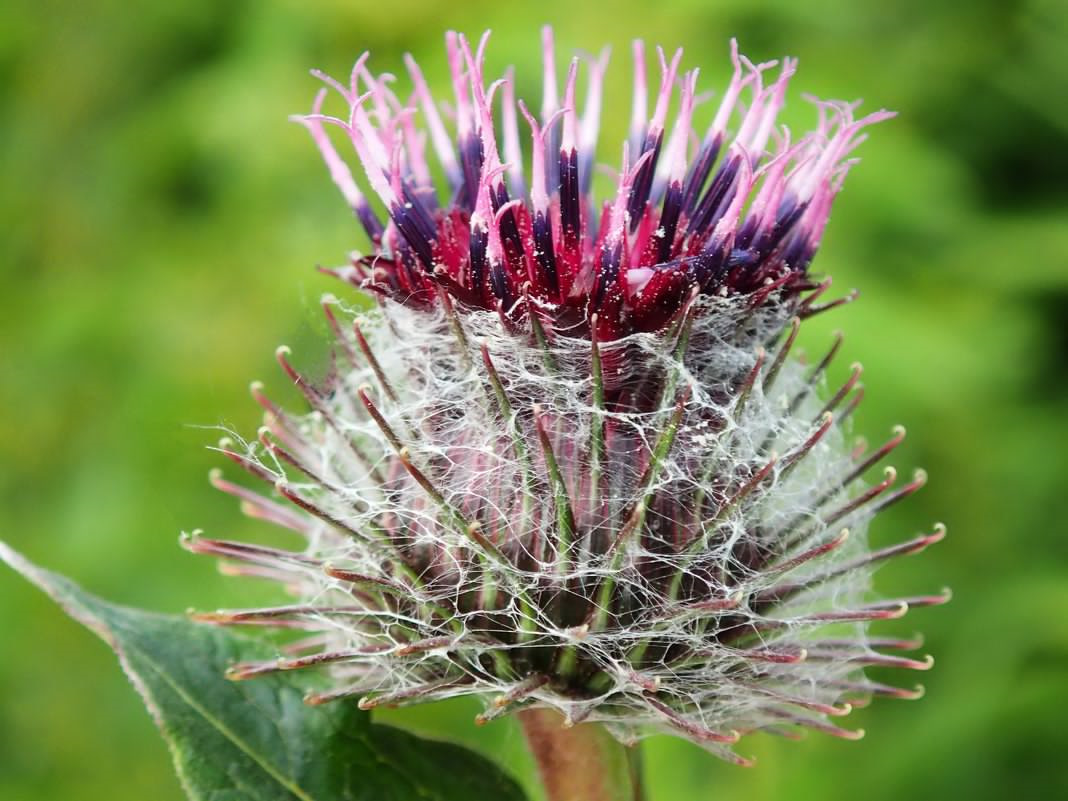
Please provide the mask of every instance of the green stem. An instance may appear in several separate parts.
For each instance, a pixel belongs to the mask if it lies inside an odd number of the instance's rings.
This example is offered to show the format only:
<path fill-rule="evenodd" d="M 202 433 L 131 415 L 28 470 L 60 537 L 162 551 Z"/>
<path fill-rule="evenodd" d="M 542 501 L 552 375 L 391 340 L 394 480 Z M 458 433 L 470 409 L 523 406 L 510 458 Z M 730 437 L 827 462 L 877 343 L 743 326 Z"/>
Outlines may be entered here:
<path fill-rule="evenodd" d="M 517 714 L 536 762 L 548 801 L 644 801 L 638 747 L 627 748 L 614 739 L 600 724 L 586 723 L 565 727 L 563 715 L 548 709 L 526 709 Z"/>

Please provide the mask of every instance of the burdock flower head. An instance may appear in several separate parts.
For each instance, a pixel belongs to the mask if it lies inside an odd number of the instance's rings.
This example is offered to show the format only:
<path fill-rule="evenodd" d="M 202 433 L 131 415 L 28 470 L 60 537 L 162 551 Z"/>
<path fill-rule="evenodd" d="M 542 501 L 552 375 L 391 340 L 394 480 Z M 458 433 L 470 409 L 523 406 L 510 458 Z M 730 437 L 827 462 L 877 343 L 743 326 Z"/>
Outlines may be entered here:
<path fill-rule="evenodd" d="M 323 306 L 336 338 L 334 370 L 314 383 L 279 349 L 281 366 L 312 407 L 306 415 L 284 412 L 253 387 L 267 417 L 256 442 L 224 441 L 222 453 L 275 490 L 273 499 L 214 475 L 215 485 L 241 499 L 247 513 L 296 532 L 304 544 L 289 550 L 189 536 L 188 549 L 223 557 L 231 572 L 278 579 L 297 599 L 292 605 L 200 615 L 211 622 L 308 630 L 275 661 L 234 665 L 232 678 L 327 665 L 333 688 L 308 697 L 311 704 L 354 697 L 366 708 L 476 693 L 486 701 L 483 722 L 515 709 L 549 706 L 572 722 L 601 721 L 624 741 L 654 729 L 680 734 L 735 762 L 746 762 L 729 747 L 744 733 L 812 729 L 847 738 L 861 736 L 837 721 L 872 694 L 911 698 L 919 692 L 865 679 L 865 665 L 925 670 L 932 661 L 898 654 L 919 643 L 869 635 L 869 624 L 947 599 L 946 594 L 876 601 L 869 596 L 871 571 L 888 558 L 919 551 L 943 537 L 943 528 L 887 548 L 869 549 L 864 532 L 872 516 L 921 487 L 923 475 L 898 484 L 893 467 L 872 484 L 864 478 L 904 438 L 901 429 L 871 451 L 846 444 L 845 423 L 860 401 L 859 366 L 831 393 L 822 384 L 841 339 L 812 367 L 791 355 L 802 321 L 847 299 L 823 300 L 828 286 L 808 269 L 864 128 L 893 115 L 883 110 L 857 119 L 854 104 L 816 101 L 817 128 L 799 139 L 776 121 L 797 62 L 751 64 L 732 47 L 734 74 L 698 144 L 699 76 L 659 50 L 659 90 L 647 98 L 644 46 L 635 42 L 633 120 L 611 196 L 600 202 L 591 195 L 606 56 L 587 60 L 583 104 L 577 100 L 581 59 L 571 60 L 559 93 L 551 32 L 544 31 L 544 91 L 539 111 L 515 99 L 512 74 L 486 85 L 483 56 L 488 34 L 473 48 L 462 34 L 445 39 L 454 95 L 447 114 L 434 99 L 418 66 L 409 57 L 410 90 L 358 59 L 347 84 L 320 75 L 347 111 L 336 118 L 321 110 L 331 90 L 323 89 L 303 123 L 371 242 L 371 251 L 332 273 L 379 300 L 374 312 L 354 312 L 329 296 Z M 363 172 L 359 183 L 334 145 L 344 138 Z"/>

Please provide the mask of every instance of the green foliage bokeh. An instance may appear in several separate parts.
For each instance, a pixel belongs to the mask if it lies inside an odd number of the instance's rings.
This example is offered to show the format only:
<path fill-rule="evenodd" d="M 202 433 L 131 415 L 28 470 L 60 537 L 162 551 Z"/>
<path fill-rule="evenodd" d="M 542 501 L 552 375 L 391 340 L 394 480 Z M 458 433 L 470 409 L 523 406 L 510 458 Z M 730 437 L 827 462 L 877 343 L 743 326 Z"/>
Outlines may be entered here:
<path fill-rule="evenodd" d="M 318 297 L 346 290 L 313 270 L 365 245 L 304 131 L 284 116 L 308 108 L 316 87 L 308 67 L 343 75 L 359 51 L 372 50 L 374 68 L 403 74 L 401 53 L 413 52 L 435 87 L 446 90 L 442 33 L 491 29 L 490 71 L 517 64 L 520 95 L 535 93 L 540 24 L 554 23 L 560 53 L 613 45 L 603 142 L 617 142 L 629 112 L 629 39 L 686 47 L 685 64 L 702 66 L 702 87 L 721 89 L 729 74 L 727 39 L 734 34 L 754 59 L 800 56 L 786 114 L 794 132 L 814 119 L 801 91 L 897 109 L 901 117 L 875 128 L 838 202 L 816 267 L 862 299 L 811 326 L 806 344 L 815 351 L 836 327 L 847 332 L 839 376 L 852 358 L 864 361 L 867 392 L 855 429 L 874 442 L 900 421 L 911 433 L 894 464 L 928 469 L 930 486 L 874 523 L 872 541 L 885 545 L 945 520 L 951 535 L 939 547 L 880 572 L 879 589 L 904 595 L 953 587 L 952 605 L 913 613 L 897 631 L 923 630 L 938 664 L 924 679 L 928 697 L 917 703 L 881 701 L 854 716 L 869 734 L 859 745 L 813 736 L 798 744 L 755 738 L 741 747 L 761 760 L 755 770 L 733 769 L 678 739 L 654 738 L 646 748 L 652 800 L 837 798 L 862 793 L 867 800 L 1068 798 L 1063 715 L 1068 703 L 1068 223 L 1068 70 L 1063 59 L 1068 15 L 1056 0 L 855 3 L 844 0 L 688 0 L 651 4 L 389 2 L 42 2 L 16 0 L 0 9 L 0 222 L 0 538 L 111 600 L 170 612 L 255 602 L 270 590 L 234 582 L 176 547 L 177 532 L 202 527 L 214 536 L 253 538 L 260 532 L 205 481 L 219 424 L 254 432 L 258 415 L 244 388 L 261 377 L 274 395 L 293 400 L 271 359 L 275 344 L 290 344 L 299 363 L 323 370 L 327 361 Z M 179 801 L 164 745 L 106 649 L 11 572 L 0 572 L 0 800 Z M 510 721 L 476 730 L 470 702 L 390 712 L 384 719 L 479 747 L 529 782 L 531 767 Z M 616 160 L 616 147 L 604 145 L 601 160 Z"/>

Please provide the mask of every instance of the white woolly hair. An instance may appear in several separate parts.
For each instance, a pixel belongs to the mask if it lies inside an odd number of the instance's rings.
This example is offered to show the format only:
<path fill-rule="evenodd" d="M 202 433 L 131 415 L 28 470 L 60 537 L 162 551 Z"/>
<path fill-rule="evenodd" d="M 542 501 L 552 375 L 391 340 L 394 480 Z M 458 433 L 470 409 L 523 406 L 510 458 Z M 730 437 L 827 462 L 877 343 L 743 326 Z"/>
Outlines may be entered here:
<path fill-rule="evenodd" d="M 569 721 L 602 721 L 625 742 L 657 729 L 687 736 L 725 759 L 746 762 L 728 747 L 741 733 L 804 726 L 847 737 L 860 735 L 828 722 L 865 694 L 912 694 L 864 680 L 865 663 L 924 668 L 930 663 L 882 655 L 874 647 L 909 647 L 867 636 L 869 621 L 903 615 L 906 602 L 869 603 L 871 565 L 891 555 L 919 550 L 942 532 L 893 549 L 869 552 L 866 533 L 875 495 L 858 477 L 869 465 L 847 446 L 841 393 L 826 402 L 821 385 L 825 362 L 810 369 L 788 354 L 797 328 L 788 303 L 753 308 L 743 299 L 700 297 L 673 328 L 599 345 L 556 329 L 548 341 L 508 330 L 497 313 L 409 308 L 388 300 L 374 312 L 354 313 L 328 298 L 330 314 L 355 319 L 357 337 L 343 336 L 337 372 L 328 389 L 315 389 L 287 365 L 316 408 L 295 418 L 271 405 L 261 442 L 223 448 L 304 510 L 298 514 L 243 491 L 250 512 L 300 531 L 308 538 L 302 554 L 203 546 L 199 549 L 255 564 L 248 571 L 283 579 L 300 601 L 259 616 L 319 632 L 305 643 L 314 654 L 235 668 L 240 678 L 283 667 L 329 664 L 337 687 L 311 701 L 359 695 L 365 707 L 477 693 L 487 701 L 483 721 L 522 705 L 553 707 Z M 651 377 L 649 401 L 607 410 L 600 397 Z M 221 612 L 215 622 L 240 621 Z"/>

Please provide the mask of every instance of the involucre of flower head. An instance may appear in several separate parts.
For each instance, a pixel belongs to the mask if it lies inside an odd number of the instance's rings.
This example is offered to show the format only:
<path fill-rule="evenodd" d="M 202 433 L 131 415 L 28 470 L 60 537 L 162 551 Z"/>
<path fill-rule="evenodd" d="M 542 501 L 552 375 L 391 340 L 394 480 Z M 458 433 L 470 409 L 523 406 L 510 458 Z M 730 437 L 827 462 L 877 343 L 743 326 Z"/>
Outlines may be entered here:
<path fill-rule="evenodd" d="M 948 594 L 873 601 L 869 575 L 883 560 L 921 550 L 944 536 L 942 527 L 899 544 L 872 550 L 864 536 L 870 518 L 923 485 L 923 475 L 900 484 L 892 467 L 872 486 L 864 476 L 903 440 L 903 429 L 873 451 L 848 446 L 844 426 L 861 399 L 858 365 L 837 391 L 824 393 L 824 375 L 842 340 L 811 368 L 791 354 L 802 320 L 844 301 L 821 301 L 830 281 L 815 281 L 808 268 L 863 127 L 892 115 L 882 111 L 855 120 L 853 104 L 817 102 L 817 129 L 795 141 L 775 122 L 797 62 L 753 65 L 732 48 L 734 74 L 696 151 L 697 70 L 680 75 L 681 51 L 669 59 L 659 48 L 660 78 L 650 114 L 642 44 L 636 42 L 633 120 L 614 195 L 599 205 L 590 192 L 607 55 L 588 61 L 584 107 L 576 102 L 580 60 L 571 61 L 560 95 L 550 30 L 544 30 L 545 90 L 538 113 L 514 98 L 511 74 L 487 86 L 483 73 L 484 36 L 474 51 L 463 36 L 446 36 L 455 118 L 447 127 L 420 71 L 409 57 L 411 95 L 402 101 L 397 83 L 371 73 L 362 55 L 346 85 L 320 75 L 340 96 L 345 116 L 326 116 L 324 89 L 303 122 L 372 243 L 372 252 L 333 272 L 380 299 L 374 313 L 354 313 L 329 296 L 323 306 L 336 338 L 335 369 L 322 384 L 312 384 L 279 349 L 281 367 L 308 399 L 310 414 L 290 415 L 252 388 L 267 417 L 256 442 L 223 442 L 222 453 L 275 489 L 274 500 L 213 474 L 215 485 L 241 499 L 246 513 L 299 533 L 304 544 L 291 551 L 192 536 L 186 547 L 225 558 L 231 572 L 278 579 L 298 598 L 291 606 L 200 614 L 211 622 L 308 630 L 275 661 L 234 666 L 232 677 L 326 665 L 334 688 L 308 697 L 314 703 L 357 697 L 365 708 L 476 693 L 486 700 L 481 722 L 529 705 L 557 708 L 570 721 L 602 721 L 625 741 L 652 729 L 678 733 L 737 763 L 747 762 L 729 746 L 745 733 L 809 728 L 848 738 L 860 736 L 837 720 L 873 694 L 912 698 L 920 692 L 867 680 L 865 665 L 925 670 L 932 661 L 903 655 L 919 642 L 869 635 L 869 624 L 947 600 Z M 349 140 L 365 179 L 358 183 L 327 133 L 332 128 Z M 428 141 L 446 181 L 435 186 L 425 152 Z M 667 112 L 677 89 L 678 109 L 670 126 Z M 531 130 L 524 149 L 520 117 Z"/>

